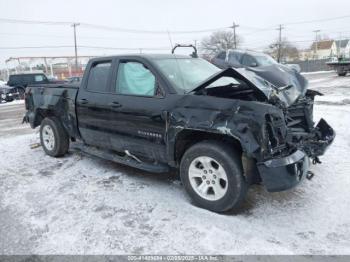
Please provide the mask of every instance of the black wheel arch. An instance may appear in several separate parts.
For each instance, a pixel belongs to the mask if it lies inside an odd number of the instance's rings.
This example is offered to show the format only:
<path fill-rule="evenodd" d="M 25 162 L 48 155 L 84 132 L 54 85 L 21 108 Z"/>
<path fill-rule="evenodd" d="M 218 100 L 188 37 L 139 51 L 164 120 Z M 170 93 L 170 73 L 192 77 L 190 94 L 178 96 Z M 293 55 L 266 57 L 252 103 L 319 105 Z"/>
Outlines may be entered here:
<path fill-rule="evenodd" d="M 188 148 L 197 143 L 207 140 L 221 141 L 231 145 L 239 152 L 242 153 L 243 151 L 241 143 L 238 139 L 228 135 L 219 133 L 204 131 L 189 129 L 184 129 L 176 135 L 174 146 L 174 159 L 177 164 L 180 162 L 183 155 Z"/>
<path fill-rule="evenodd" d="M 69 122 L 65 121 L 65 117 L 63 116 L 61 116 L 54 110 L 39 108 L 37 108 L 34 113 L 34 116 L 31 124 L 33 128 L 34 128 L 41 125 L 42 121 L 47 117 L 54 117 L 58 119 L 62 125 L 64 129 L 70 137 L 73 140 L 77 138 L 77 134 L 74 132 L 73 132 Z"/>
<path fill-rule="evenodd" d="M 188 129 L 184 129 L 178 133 L 175 139 L 174 148 L 174 164 L 178 167 L 180 163 L 183 156 L 187 149 L 196 144 L 205 141 L 217 141 L 231 147 L 241 156 L 241 162 L 244 172 L 244 176 L 246 180 L 249 184 L 258 183 L 261 181 L 260 175 L 257 168 L 256 163 L 257 161 L 246 153 L 242 145 L 240 140 L 232 136 L 225 134 L 196 130 Z"/>

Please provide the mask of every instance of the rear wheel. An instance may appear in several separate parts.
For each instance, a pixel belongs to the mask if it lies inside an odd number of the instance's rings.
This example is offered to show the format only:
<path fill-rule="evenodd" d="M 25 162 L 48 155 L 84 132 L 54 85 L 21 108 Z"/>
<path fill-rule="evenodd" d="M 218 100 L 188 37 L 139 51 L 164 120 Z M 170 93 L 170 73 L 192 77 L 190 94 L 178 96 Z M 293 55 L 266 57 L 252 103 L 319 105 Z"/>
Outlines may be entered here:
<path fill-rule="evenodd" d="M 69 137 L 66 131 L 59 120 L 55 117 L 47 117 L 42 121 L 40 129 L 40 136 L 41 144 L 46 154 L 55 157 L 63 156 L 68 151 L 69 145 Z"/>
<path fill-rule="evenodd" d="M 248 187 L 248 185 L 243 176 L 241 160 L 240 155 L 230 147 L 218 141 L 206 141 L 196 144 L 187 150 L 182 158 L 180 169 L 180 173 L 181 179 L 187 192 L 197 206 L 216 212 L 221 212 L 233 209 L 237 209 L 242 203 L 245 197 Z"/>

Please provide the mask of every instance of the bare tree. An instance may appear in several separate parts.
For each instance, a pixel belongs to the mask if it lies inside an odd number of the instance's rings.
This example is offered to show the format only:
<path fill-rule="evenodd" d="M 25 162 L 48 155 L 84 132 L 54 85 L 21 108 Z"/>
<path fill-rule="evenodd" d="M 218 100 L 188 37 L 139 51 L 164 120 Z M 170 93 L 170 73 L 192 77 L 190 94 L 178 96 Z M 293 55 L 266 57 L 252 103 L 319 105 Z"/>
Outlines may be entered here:
<path fill-rule="evenodd" d="M 201 42 L 201 49 L 203 53 L 210 56 L 219 52 L 223 50 L 234 49 L 235 47 L 234 33 L 231 31 L 217 31 L 213 33 L 208 37 L 204 38 Z M 236 46 L 239 46 L 242 41 L 242 40 L 236 33 Z"/>
<path fill-rule="evenodd" d="M 299 56 L 299 51 L 296 46 L 295 46 L 291 43 L 285 38 L 283 38 L 280 44 L 278 40 L 277 40 L 269 46 L 265 53 L 267 53 L 276 59 L 278 59 L 278 52 L 280 48 L 280 61 L 294 60 L 298 60 Z"/>

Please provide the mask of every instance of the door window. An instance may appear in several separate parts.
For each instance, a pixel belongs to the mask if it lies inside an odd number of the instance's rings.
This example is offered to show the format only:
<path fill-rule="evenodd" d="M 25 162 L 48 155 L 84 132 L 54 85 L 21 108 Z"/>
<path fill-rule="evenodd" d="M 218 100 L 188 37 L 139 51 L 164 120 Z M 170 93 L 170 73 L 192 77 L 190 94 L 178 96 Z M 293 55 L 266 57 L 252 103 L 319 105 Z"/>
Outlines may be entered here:
<path fill-rule="evenodd" d="M 229 55 L 228 59 L 231 64 L 240 64 L 241 58 L 242 58 L 242 54 L 238 52 L 230 52 Z"/>
<path fill-rule="evenodd" d="M 256 65 L 256 60 L 254 59 L 255 58 L 249 55 L 244 55 L 243 57 L 242 64 L 249 67 L 252 66 L 256 66 L 257 64 Z"/>
<path fill-rule="evenodd" d="M 118 69 L 116 85 L 116 92 L 120 94 L 134 95 L 147 96 L 155 96 L 156 79 L 152 72 L 148 69 L 141 63 L 137 62 L 123 62 L 119 64 Z"/>
<path fill-rule="evenodd" d="M 108 81 L 110 73 L 111 67 L 111 61 L 107 61 L 109 62 L 101 62 L 94 64 L 90 70 L 87 85 L 87 89 L 91 91 L 104 92 L 108 92 Z"/>

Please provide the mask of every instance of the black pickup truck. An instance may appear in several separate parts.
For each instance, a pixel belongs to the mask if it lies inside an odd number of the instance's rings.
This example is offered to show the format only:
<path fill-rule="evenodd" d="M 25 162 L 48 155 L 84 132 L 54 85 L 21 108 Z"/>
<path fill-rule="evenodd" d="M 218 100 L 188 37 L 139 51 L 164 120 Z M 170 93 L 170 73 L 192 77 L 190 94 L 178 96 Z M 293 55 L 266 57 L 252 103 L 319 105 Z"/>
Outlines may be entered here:
<path fill-rule="evenodd" d="M 334 131 L 323 119 L 315 126 L 313 120 L 313 98 L 321 93 L 307 89 L 307 80 L 294 70 L 273 68 L 239 69 L 230 68 L 222 70 L 202 59 L 175 55 L 149 55 L 143 54 L 95 58 L 90 60 L 80 85 L 39 85 L 27 87 L 25 100 L 27 112 L 24 118 L 33 128 L 40 126 L 41 143 L 46 154 L 56 157 L 64 155 L 68 150 L 71 141 L 73 147 L 90 154 L 151 172 L 166 172 L 173 168 L 179 170 L 182 183 L 196 205 L 217 212 L 236 209 L 242 202 L 251 183 L 261 183 L 271 192 L 289 189 L 299 183 L 308 174 L 310 158 L 315 164 L 335 137 Z"/>

